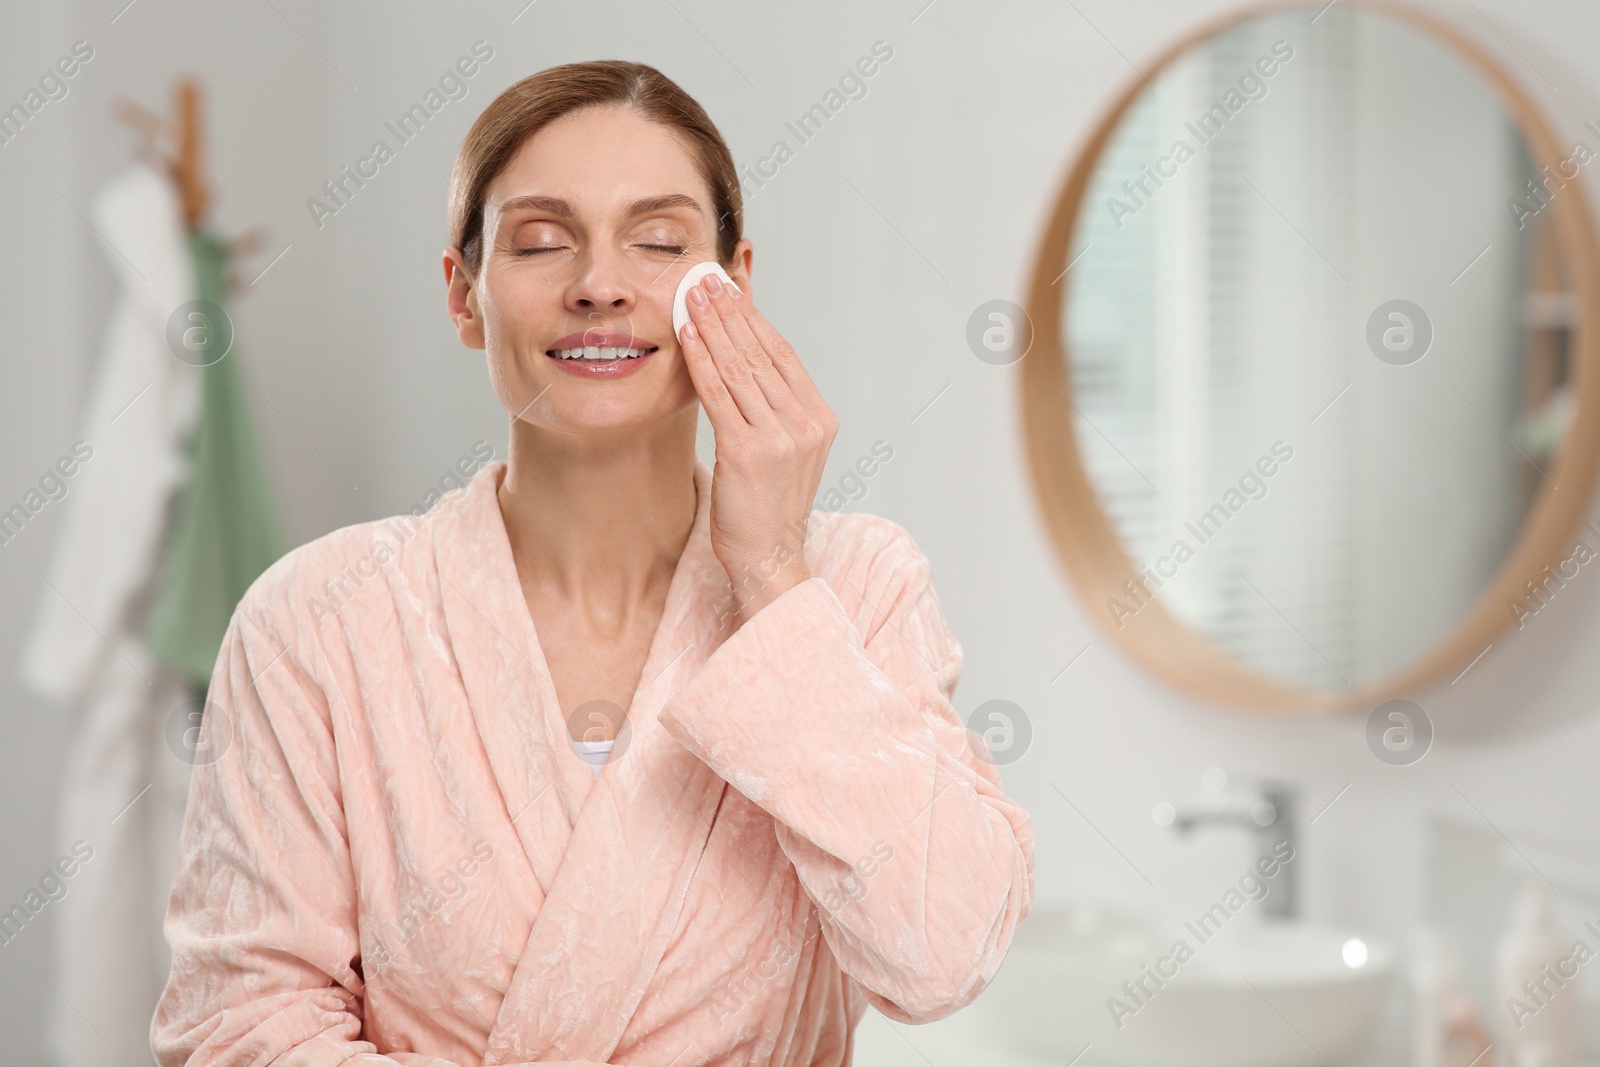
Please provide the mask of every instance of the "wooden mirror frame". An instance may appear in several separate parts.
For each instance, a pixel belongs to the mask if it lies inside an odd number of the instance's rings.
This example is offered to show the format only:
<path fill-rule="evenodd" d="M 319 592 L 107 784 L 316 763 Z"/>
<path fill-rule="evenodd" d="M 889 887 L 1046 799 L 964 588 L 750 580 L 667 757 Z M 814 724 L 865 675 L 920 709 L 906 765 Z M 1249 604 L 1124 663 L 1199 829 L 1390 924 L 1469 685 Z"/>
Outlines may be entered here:
<path fill-rule="evenodd" d="M 1318 714 L 1377 704 L 1416 691 L 1474 665 L 1511 621 L 1510 603 L 1524 596 L 1524 584 L 1567 555 L 1585 515 L 1600 464 L 1600 246 L 1581 171 L 1549 201 L 1551 235 L 1569 282 L 1576 314 L 1568 338 L 1574 414 L 1507 556 L 1478 599 L 1450 631 L 1406 668 L 1373 684 L 1338 691 L 1298 688 L 1258 672 L 1168 611 L 1158 593 L 1121 630 L 1114 626 L 1104 604 L 1125 595 L 1124 582 L 1138 582 L 1139 572 L 1111 526 L 1077 448 L 1063 333 L 1068 256 L 1081 206 L 1104 149 L 1125 114 L 1150 83 L 1142 73 L 1121 92 L 1078 153 L 1052 209 L 1034 260 L 1026 306 L 1034 336 L 1019 373 L 1023 434 L 1035 496 L 1060 562 L 1099 625 L 1141 664 L 1169 684 L 1232 710 L 1261 714 Z M 1555 135 L 1530 98 L 1480 46 L 1437 18 L 1384 0 L 1347 0 L 1347 6 L 1409 24 L 1428 34 L 1461 57 L 1493 87 L 1520 130 L 1536 168 L 1565 158 Z M 1149 74 L 1150 80 L 1191 48 L 1253 18 L 1326 6 L 1319 1 L 1255 4 L 1210 22 L 1161 52 Z"/>

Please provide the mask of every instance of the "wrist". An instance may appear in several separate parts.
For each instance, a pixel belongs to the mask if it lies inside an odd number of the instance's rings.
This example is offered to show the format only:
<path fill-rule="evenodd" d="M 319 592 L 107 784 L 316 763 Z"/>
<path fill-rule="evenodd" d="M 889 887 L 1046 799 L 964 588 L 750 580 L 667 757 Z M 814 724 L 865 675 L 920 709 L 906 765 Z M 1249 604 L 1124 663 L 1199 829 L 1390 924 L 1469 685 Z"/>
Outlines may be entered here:
<path fill-rule="evenodd" d="M 769 578 L 763 577 L 734 585 L 733 606 L 737 622 L 741 625 L 792 588 L 815 577 L 802 561 L 793 566 L 782 568 Z"/>

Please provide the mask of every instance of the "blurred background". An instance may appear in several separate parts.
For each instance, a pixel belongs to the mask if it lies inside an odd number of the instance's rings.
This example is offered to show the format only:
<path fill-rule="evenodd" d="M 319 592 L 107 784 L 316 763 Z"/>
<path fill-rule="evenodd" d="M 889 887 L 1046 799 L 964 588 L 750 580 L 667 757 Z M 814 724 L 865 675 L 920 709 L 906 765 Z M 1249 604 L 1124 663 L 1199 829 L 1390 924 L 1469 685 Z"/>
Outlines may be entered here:
<path fill-rule="evenodd" d="M 724 2 L 369 4 L 73 0 L 9 8 L 0 42 L 0 107 L 18 102 L 81 41 L 93 52 L 0 151 L 0 298 L 5 379 L 0 394 L 0 508 L 20 502 L 80 439 L 119 288 L 118 253 L 96 222 L 97 196 L 133 166 L 139 136 L 112 114 L 120 97 L 169 117 L 175 80 L 191 75 L 200 85 L 211 226 L 226 239 L 260 229 L 260 247 L 235 263 L 234 358 L 278 522 L 290 546 L 350 523 L 413 510 L 484 442 L 503 459 L 507 424 L 478 352 L 461 348 L 444 313 L 441 262 L 449 168 L 471 121 L 504 86 L 553 63 L 619 57 L 654 64 L 706 105 L 746 175 L 746 234 L 754 241 L 754 298 L 801 355 L 842 424 L 822 486 L 907 527 L 932 562 L 941 603 L 967 657 L 955 704 L 964 720 L 993 700 L 1009 701 L 1026 721 L 1027 741 L 1001 767 L 1006 787 L 1035 820 L 1039 905 L 1191 918 L 1212 905 L 1256 859 L 1257 836 L 1228 828 L 1180 835 L 1159 808 L 1259 803 L 1258 778 L 1294 785 L 1299 922 L 1347 932 L 1394 968 L 1374 1025 L 1409 1050 L 1428 938 L 1444 930 L 1464 988 L 1487 1016 L 1495 1002 L 1493 955 L 1524 882 L 1547 887 L 1564 937 L 1600 945 L 1580 924 L 1600 918 L 1599 715 L 1600 582 L 1586 567 L 1523 626 L 1507 629 L 1465 673 L 1408 694 L 1433 725 L 1427 757 L 1401 766 L 1376 757 L 1367 740 L 1370 708 L 1316 717 L 1245 716 L 1157 680 L 1106 635 L 1059 565 L 1030 484 L 1018 404 L 1020 366 L 980 359 L 967 339 L 974 314 L 990 300 L 1022 302 L 1047 214 L 1093 123 L 1159 51 L 1232 4 L 1202 2 L 965 3 L 958 0 L 758 7 Z M 62 779 L 85 728 L 84 700 L 51 700 L 23 683 L 18 662 L 51 590 L 44 582 L 74 499 L 69 490 L 0 547 L 0 714 L 0 908 L 20 904 L 61 857 Z M 1600 141 L 1583 123 L 1600 120 L 1600 6 L 1576 0 L 1426 3 L 1490 54 L 1537 100 L 1560 143 Z M 150 1063 L 148 1052 L 101 1031 L 94 1002 L 73 1004 L 53 980 L 52 958 L 77 897 L 69 888 L 0 945 L 0 1061 L 53 1064 L 47 1033 L 76 1049 L 72 1063 Z M 965 1017 L 1007 992 L 999 983 L 967 1013 L 923 1028 L 870 1016 L 860 1030 L 857 1063 L 956 1063 L 1003 1042 Z M 464 86 L 332 213 L 311 207 L 355 163 L 479 41 L 493 51 Z M 869 54 L 881 59 L 864 88 L 802 144 L 790 127 Z M 120 819 L 150 819 L 144 882 L 161 881 L 160 813 L 141 814 L 137 787 Z M 130 939 L 159 938 L 159 912 L 131 904 L 120 923 Z M 1584 1033 L 1600 1043 L 1600 981 L 1585 971 Z M 864 481 L 846 475 L 881 440 L 894 454 Z M 147 978 L 110 973 L 102 981 L 125 994 Z M 1100 1016 L 1134 966 L 1092 999 Z M 793 151 L 753 170 L 781 139 Z M 105 672 L 136 669 L 107 653 Z"/>

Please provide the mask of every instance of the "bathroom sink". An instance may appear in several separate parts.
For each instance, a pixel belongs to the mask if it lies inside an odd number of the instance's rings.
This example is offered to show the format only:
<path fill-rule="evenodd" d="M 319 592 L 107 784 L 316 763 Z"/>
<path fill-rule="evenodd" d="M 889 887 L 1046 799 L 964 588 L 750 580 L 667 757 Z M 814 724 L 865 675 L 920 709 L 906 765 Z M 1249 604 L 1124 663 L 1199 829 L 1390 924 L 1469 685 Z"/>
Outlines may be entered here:
<path fill-rule="evenodd" d="M 1036 908 L 1018 929 L 1006 961 L 982 999 L 982 1019 L 990 1039 L 1064 1063 L 1082 1055 L 1076 1067 L 1325 1067 L 1346 1062 L 1363 1049 L 1376 1026 L 1394 963 L 1387 946 L 1354 932 L 1290 922 L 1271 922 L 1243 913 L 1197 929 L 1194 916 L 1157 921 L 1103 906 Z"/>

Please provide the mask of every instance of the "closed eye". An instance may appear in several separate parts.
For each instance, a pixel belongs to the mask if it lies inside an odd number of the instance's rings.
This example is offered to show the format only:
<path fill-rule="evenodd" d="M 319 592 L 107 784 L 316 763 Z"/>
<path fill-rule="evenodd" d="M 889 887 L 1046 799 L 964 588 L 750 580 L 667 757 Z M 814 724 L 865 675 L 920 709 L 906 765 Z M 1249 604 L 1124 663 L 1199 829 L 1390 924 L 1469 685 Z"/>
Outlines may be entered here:
<path fill-rule="evenodd" d="M 637 247 L 673 255 L 682 255 L 686 252 L 685 246 L 648 244 L 642 244 Z M 515 256 L 522 257 L 561 250 L 560 246 L 552 247 L 548 246 L 513 250 Z"/>

